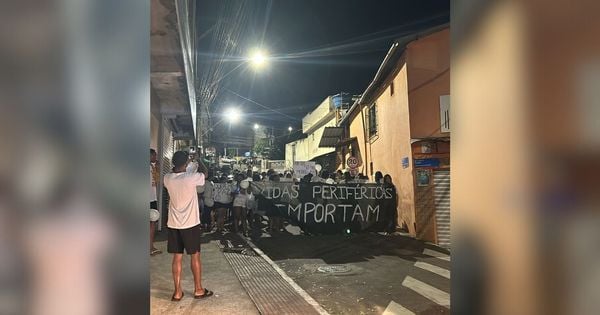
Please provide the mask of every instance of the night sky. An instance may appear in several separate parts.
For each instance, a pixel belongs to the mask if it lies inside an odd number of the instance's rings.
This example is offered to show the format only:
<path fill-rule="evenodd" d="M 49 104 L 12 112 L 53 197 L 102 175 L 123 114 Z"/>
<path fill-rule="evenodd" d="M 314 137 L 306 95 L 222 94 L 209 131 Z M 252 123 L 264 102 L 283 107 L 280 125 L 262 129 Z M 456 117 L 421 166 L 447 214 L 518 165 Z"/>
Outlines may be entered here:
<path fill-rule="evenodd" d="M 199 1 L 197 34 L 204 34 L 199 44 L 199 68 L 218 62 L 229 74 L 220 82 L 219 93 L 212 106 L 215 112 L 231 105 L 242 109 L 249 125 L 255 122 L 286 128 L 289 124 L 299 129 L 301 118 L 320 103 L 325 97 L 342 91 L 357 94 L 362 93 L 372 79 L 387 51 L 395 38 L 417 30 L 448 22 L 450 2 L 441 0 L 387 0 L 383 1 L 365 0 L 301 0 L 247 1 L 242 18 L 231 22 L 230 29 L 239 28 L 235 55 L 221 56 L 210 44 L 216 34 L 210 31 L 218 19 L 223 20 L 223 12 L 228 1 Z M 261 47 L 273 57 L 265 70 L 257 71 L 240 61 L 253 47 Z M 282 113 L 269 112 L 264 106 L 276 109 Z M 260 106 L 240 97 L 234 93 L 257 102 Z"/>

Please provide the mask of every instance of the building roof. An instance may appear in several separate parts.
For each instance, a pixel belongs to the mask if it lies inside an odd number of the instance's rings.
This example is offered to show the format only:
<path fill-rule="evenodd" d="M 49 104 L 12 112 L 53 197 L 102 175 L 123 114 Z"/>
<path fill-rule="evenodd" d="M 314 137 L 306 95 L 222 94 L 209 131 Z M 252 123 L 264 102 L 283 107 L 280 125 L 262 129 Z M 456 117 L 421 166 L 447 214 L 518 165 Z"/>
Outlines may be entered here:
<path fill-rule="evenodd" d="M 343 128 L 339 127 L 325 127 L 321 138 L 319 143 L 319 147 L 336 147 L 337 144 L 340 140 L 343 133 Z"/>
<path fill-rule="evenodd" d="M 377 95 L 378 88 L 386 81 L 396 68 L 398 62 L 404 54 L 407 45 L 411 42 L 445 29 L 449 27 L 449 23 L 446 23 L 430 28 L 405 36 L 399 38 L 394 41 L 377 71 L 375 76 L 361 96 L 350 108 L 342 118 L 340 121 L 340 125 L 350 116 L 359 105 L 371 103 Z"/>

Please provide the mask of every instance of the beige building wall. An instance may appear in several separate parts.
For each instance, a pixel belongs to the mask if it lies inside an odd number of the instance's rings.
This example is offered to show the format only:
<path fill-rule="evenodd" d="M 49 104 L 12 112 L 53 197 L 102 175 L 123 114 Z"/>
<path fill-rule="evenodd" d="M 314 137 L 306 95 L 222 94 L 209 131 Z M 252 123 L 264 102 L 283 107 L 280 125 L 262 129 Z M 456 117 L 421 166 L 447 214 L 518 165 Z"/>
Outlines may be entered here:
<path fill-rule="evenodd" d="M 320 148 L 319 143 L 322 137 L 325 127 L 336 127 L 335 112 L 331 106 L 330 97 L 328 97 L 319 105 L 302 119 L 303 131 L 307 136 L 306 138 L 297 140 L 286 144 L 285 158 L 286 160 L 286 166 L 293 166 L 293 161 L 309 161 L 317 157 L 330 153 L 335 152 L 335 148 Z"/>
<path fill-rule="evenodd" d="M 398 224 L 407 228 L 411 235 L 420 237 L 435 242 L 433 226 L 432 206 L 428 207 L 429 213 L 422 217 L 418 226 L 416 220 L 414 171 L 413 164 L 413 152 L 410 139 L 437 137 L 449 137 L 450 133 L 440 133 L 440 95 L 450 95 L 450 45 L 449 28 L 419 39 L 408 44 L 403 56 L 398 63 L 396 72 L 379 88 L 378 95 L 373 103 L 363 104 L 362 113 L 365 123 L 368 123 L 368 106 L 374 104 L 377 108 L 377 118 L 378 128 L 377 135 L 370 138 L 363 125 L 363 118 L 358 110 L 349 117 L 349 137 L 357 137 L 363 164 L 360 170 L 372 179 L 375 171 L 381 171 L 384 175 L 389 174 L 397 188 L 399 197 L 398 214 Z M 431 190 L 419 195 L 422 200 L 431 199 Z M 410 165 L 403 169 L 402 158 L 408 158 Z M 369 168 L 372 161 L 373 169 Z M 365 133 L 368 138 L 365 143 Z"/>
<path fill-rule="evenodd" d="M 362 170 L 363 174 L 367 174 L 372 180 L 374 172 L 378 171 L 390 175 L 398 191 L 398 224 L 407 226 L 410 234 L 415 236 L 414 190 L 412 168 L 412 156 L 411 152 L 407 86 L 407 68 L 403 65 L 404 59 L 399 62 L 402 66 L 394 78 L 394 92 L 392 96 L 389 84 L 376 99 L 378 127 L 377 135 L 365 141 L 362 118 L 359 112 L 350 117 L 350 137 L 357 137 L 363 163 Z M 406 157 L 410 160 L 408 168 L 402 168 L 402 157 Z M 365 105 L 362 110 L 366 124 L 368 110 L 368 106 Z M 368 166 L 373 162 L 373 170 Z"/>
<path fill-rule="evenodd" d="M 411 129 L 411 138 L 444 137 L 450 137 L 450 132 L 440 132 L 441 121 L 440 112 L 440 95 L 450 95 L 450 29 L 445 29 L 414 41 L 408 44 L 406 50 L 408 73 L 408 89 L 410 109 Z"/>
<path fill-rule="evenodd" d="M 332 105 L 329 97 L 327 97 L 313 110 L 303 117 L 302 121 L 302 125 L 303 133 L 307 134 L 311 132 L 310 128 L 311 129 L 332 111 Z"/>

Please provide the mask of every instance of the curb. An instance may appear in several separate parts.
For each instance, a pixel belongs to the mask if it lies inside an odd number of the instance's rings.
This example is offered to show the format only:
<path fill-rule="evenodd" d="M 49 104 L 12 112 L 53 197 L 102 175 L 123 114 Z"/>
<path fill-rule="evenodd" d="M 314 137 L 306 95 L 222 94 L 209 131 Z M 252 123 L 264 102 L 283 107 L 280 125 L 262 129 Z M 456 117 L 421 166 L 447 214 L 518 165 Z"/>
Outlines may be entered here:
<path fill-rule="evenodd" d="M 261 250 L 250 240 L 244 237 L 239 236 L 243 240 L 275 270 L 287 283 L 291 285 L 294 290 L 309 304 L 321 315 L 330 315 L 326 310 L 322 308 L 320 304 L 315 300 L 303 289 L 292 279 L 275 263 Z"/>

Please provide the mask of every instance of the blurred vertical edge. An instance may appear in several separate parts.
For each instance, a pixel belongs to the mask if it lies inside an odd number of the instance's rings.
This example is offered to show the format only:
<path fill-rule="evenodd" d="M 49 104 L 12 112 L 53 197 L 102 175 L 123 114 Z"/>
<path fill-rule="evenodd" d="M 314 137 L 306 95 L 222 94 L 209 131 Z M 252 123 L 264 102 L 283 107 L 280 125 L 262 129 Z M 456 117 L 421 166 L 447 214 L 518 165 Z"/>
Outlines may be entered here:
<path fill-rule="evenodd" d="M 453 233 L 452 314 L 599 314 L 600 270 L 600 201 L 600 20 L 600 1 L 568 1 L 452 0 L 451 24 L 452 36 L 452 62 L 451 85 L 453 131 L 452 152 L 452 227 Z"/>
<path fill-rule="evenodd" d="M 0 314 L 149 314 L 148 217 L 148 164 L 150 101 L 150 59 L 149 55 L 150 1 L 86 0 L 39 1 L 22 0 L 0 2 L 0 152 Z"/>

